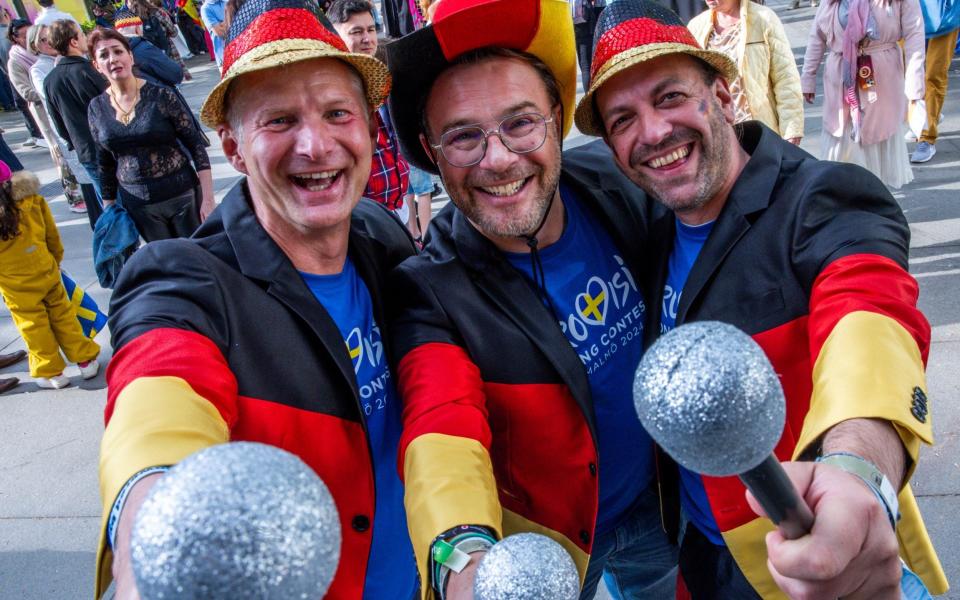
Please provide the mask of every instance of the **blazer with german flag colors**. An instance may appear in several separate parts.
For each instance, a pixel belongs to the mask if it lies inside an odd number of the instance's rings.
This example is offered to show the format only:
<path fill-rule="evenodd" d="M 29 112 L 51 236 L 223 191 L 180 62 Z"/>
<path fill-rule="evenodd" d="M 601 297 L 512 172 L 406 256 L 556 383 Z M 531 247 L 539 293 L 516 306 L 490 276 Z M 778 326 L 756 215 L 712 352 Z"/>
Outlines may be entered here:
<path fill-rule="evenodd" d="M 245 183 L 235 187 L 192 238 L 154 242 L 137 251 L 124 268 L 112 298 L 109 323 L 115 351 L 108 370 L 108 399 L 105 411 L 106 427 L 101 446 L 100 485 L 104 514 L 97 568 L 97 598 L 111 579 L 112 554 L 104 539 L 105 520 L 118 494 L 130 477 L 149 466 L 171 465 L 205 447 L 230 441 L 255 441 L 276 446 L 298 455 L 324 480 L 334 499 L 341 519 L 342 542 L 340 563 L 328 593 L 330 598 L 361 599 L 373 527 L 375 499 L 374 473 L 352 360 L 337 325 L 314 296 L 286 255 L 261 226 L 250 206 Z M 348 253 L 370 293 L 375 318 L 386 341 L 389 335 L 383 307 L 388 269 L 414 253 L 414 244 L 404 228 L 389 212 L 369 200 L 362 200 L 352 214 Z"/>
<path fill-rule="evenodd" d="M 774 454 L 782 461 L 814 457 L 822 434 L 841 421 L 856 418 L 876 418 L 892 422 L 911 458 L 907 476 L 914 470 L 921 442 L 932 444 L 932 427 L 926 409 L 924 372 L 930 341 L 930 325 L 917 308 L 918 284 L 908 272 L 909 228 L 901 210 L 881 181 L 859 166 L 817 160 L 756 121 L 737 126 L 742 145 L 750 156 L 689 275 L 680 300 L 675 324 L 704 320 L 724 321 L 746 331 L 764 350 L 779 376 L 786 396 L 787 414 L 784 432 Z M 769 520 L 757 518 L 745 501 L 744 487 L 737 477 L 702 477 L 713 515 L 728 547 L 745 576 L 763 598 L 785 598 L 767 571 L 764 535 L 774 527 Z M 898 493 L 902 518 L 897 528 L 901 556 L 935 594 L 943 593 L 948 586 L 908 484 Z M 659 249 L 655 290 L 664 290 L 676 219 L 669 212 L 656 220 L 651 230 L 652 244 Z M 651 323 L 660 324 L 661 302 L 648 311 Z M 655 337 L 660 327 L 647 327 L 648 336 Z"/>
<path fill-rule="evenodd" d="M 404 424 L 399 460 L 404 482 L 408 525 L 418 562 L 424 597 L 430 596 L 431 581 L 427 573 L 429 550 L 436 536 L 461 524 L 486 526 L 501 536 L 519 532 L 536 532 L 550 536 L 571 553 L 583 578 L 591 549 L 598 504 L 597 449 L 593 406 L 585 367 L 534 288 L 455 206 L 446 206 L 431 224 L 431 236 L 423 252 L 394 271 L 391 288 L 395 291 L 394 344 L 400 393 L 404 403 Z M 561 180 L 577 193 L 585 209 L 608 232 L 638 282 L 642 281 L 643 235 L 648 218 L 644 194 L 616 169 L 609 151 L 599 140 L 564 153 Z"/>

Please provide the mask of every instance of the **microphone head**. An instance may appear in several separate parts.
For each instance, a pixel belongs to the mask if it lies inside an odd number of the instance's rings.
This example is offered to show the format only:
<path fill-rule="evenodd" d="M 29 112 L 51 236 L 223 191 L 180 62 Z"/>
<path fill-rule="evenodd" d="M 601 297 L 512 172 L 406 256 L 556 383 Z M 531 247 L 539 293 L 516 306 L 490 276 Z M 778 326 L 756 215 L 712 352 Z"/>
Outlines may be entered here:
<path fill-rule="evenodd" d="M 144 600 L 167 598 L 190 599 L 304 598 L 317 599 L 325 595 L 339 562 L 341 531 L 338 513 L 330 492 L 315 472 L 296 456 L 278 448 L 258 443 L 238 442 L 209 447 L 184 459 L 157 481 L 136 516 L 131 539 L 132 564 L 138 591 Z"/>
<path fill-rule="evenodd" d="M 702 321 L 682 325 L 660 337 L 644 356 L 638 368 L 634 382 L 634 402 L 640 421 L 658 444 L 680 464 L 694 472 L 714 476 L 738 475 L 758 465 L 771 454 L 781 436 L 785 419 L 785 400 L 778 377 L 763 351 L 751 337 L 732 325 L 713 321 Z"/>
<path fill-rule="evenodd" d="M 543 535 L 532 533 L 520 533 L 506 537 L 491 548 L 481 560 L 474 583 L 474 600 L 577 600 L 580 593 L 580 580 L 576 566 L 567 551 L 555 541 Z"/>

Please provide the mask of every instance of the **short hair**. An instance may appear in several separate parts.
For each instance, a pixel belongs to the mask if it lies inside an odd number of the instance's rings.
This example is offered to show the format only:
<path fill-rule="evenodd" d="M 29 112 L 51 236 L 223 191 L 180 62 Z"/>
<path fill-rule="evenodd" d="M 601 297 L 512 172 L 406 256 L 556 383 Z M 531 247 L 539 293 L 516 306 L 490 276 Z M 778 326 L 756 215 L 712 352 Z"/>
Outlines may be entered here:
<path fill-rule="evenodd" d="M 546 91 L 552 108 L 557 105 L 563 108 L 559 82 L 551 70 L 544 62 L 534 55 L 526 52 L 498 46 L 488 46 L 467 52 L 455 58 L 447 68 L 462 65 L 476 65 L 491 59 L 502 58 L 519 60 L 531 66 L 537 74 Z M 418 112 L 421 117 L 421 129 L 424 133 L 429 134 L 426 112 L 426 105 L 436 79 L 421 94 L 417 101 Z"/>
<path fill-rule="evenodd" d="M 330 5 L 326 15 L 330 22 L 336 24 L 344 23 L 357 14 L 368 13 L 374 18 L 374 5 L 368 0 L 334 0 Z"/>
<path fill-rule="evenodd" d="M 97 45 L 108 40 L 114 40 L 119 42 L 128 52 L 132 54 L 132 48 L 129 41 L 126 36 L 113 29 L 97 27 L 88 38 L 87 45 L 88 54 L 91 60 L 95 60 L 95 50 Z"/>
<path fill-rule="evenodd" d="M 10 42 L 15 43 L 16 33 L 22 28 L 32 26 L 29 20 L 21 18 L 11 20 L 7 30 L 7 37 Z"/>
<path fill-rule="evenodd" d="M 241 138 L 242 136 L 242 126 L 241 116 L 235 109 L 237 93 L 241 89 L 237 84 L 239 79 L 234 79 L 228 86 L 224 94 L 223 109 L 224 122 L 230 126 Z M 363 102 L 369 112 L 373 108 L 369 102 L 367 92 L 367 83 L 365 79 L 357 69 L 351 63 L 334 58 L 325 58 L 325 60 L 336 60 L 347 67 L 352 76 L 352 79 L 356 85 Z M 286 64 L 275 68 L 284 69 Z M 369 113 L 365 116 L 369 119 Z"/>
<path fill-rule="evenodd" d="M 37 0 L 39 5 L 44 8 L 49 8 L 53 6 L 54 6 L 54 0 Z"/>
<path fill-rule="evenodd" d="M 81 32 L 80 28 L 74 21 L 66 19 L 62 19 L 54 22 L 50 27 L 48 34 L 48 40 L 51 45 L 59 55 L 64 56 L 68 54 L 70 43 L 73 40 L 78 38 Z"/>

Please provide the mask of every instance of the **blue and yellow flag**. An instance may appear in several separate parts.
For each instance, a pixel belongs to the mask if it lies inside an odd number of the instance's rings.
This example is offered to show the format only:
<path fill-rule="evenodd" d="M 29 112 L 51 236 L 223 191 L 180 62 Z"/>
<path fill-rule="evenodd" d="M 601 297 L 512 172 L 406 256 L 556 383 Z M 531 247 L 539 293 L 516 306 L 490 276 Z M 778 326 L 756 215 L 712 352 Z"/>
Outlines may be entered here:
<path fill-rule="evenodd" d="M 92 339 L 107 325 L 107 315 L 101 311 L 93 298 L 85 293 L 83 289 L 74 282 L 65 272 L 61 271 L 61 276 L 66 293 L 77 314 L 78 320 L 85 335 Z"/>

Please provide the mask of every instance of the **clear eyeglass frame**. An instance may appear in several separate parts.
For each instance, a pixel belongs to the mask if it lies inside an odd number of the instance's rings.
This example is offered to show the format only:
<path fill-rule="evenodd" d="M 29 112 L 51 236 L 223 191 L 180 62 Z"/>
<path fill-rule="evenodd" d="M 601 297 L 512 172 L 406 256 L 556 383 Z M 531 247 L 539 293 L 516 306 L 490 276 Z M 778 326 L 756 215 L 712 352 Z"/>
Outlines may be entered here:
<path fill-rule="evenodd" d="M 553 117 L 547 117 L 537 112 L 525 112 L 508 116 L 501 120 L 495 128 L 487 130 L 479 125 L 469 125 L 448 130 L 441 135 L 439 144 L 429 144 L 432 148 L 440 152 L 446 161 L 453 166 L 463 168 L 472 166 L 481 162 L 485 156 L 488 146 L 488 138 L 492 135 L 496 135 L 507 149 L 517 154 L 526 154 L 537 150 L 542 147 L 546 140 L 547 134 L 547 126 L 555 121 Z M 462 152 L 469 153 L 476 152 L 477 147 L 481 150 L 475 159 L 463 160 L 451 160 L 452 151 L 445 150 L 445 146 L 449 147 L 452 143 L 450 136 L 472 132 L 477 131 L 480 136 L 475 147 Z M 509 135 L 505 137 L 502 129 L 504 124 L 522 117 L 533 117 L 535 122 L 531 131 L 521 136 L 520 140 L 511 141 Z M 515 147 L 518 141 L 527 140 L 531 142 L 539 136 L 539 141 L 531 144 L 529 148 L 523 146 Z"/>

